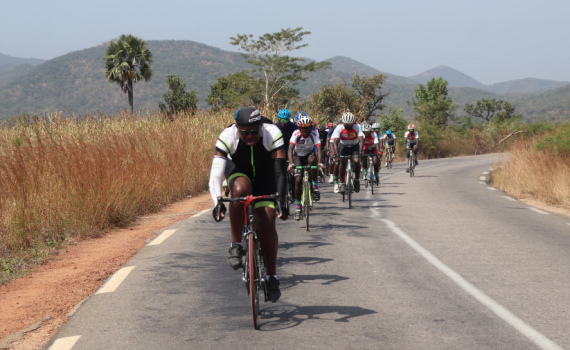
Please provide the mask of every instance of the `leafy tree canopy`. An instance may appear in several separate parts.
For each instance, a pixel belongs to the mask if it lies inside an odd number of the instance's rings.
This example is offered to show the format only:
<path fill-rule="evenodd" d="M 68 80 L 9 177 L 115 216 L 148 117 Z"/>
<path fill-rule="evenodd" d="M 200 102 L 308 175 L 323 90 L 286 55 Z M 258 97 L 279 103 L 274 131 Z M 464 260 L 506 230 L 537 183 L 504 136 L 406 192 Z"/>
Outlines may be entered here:
<path fill-rule="evenodd" d="M 425 86 L 421 84 L 418 87 L 415 93 L 416 98 L 407 103 L 412 106 L 416 114 L 417 119 L 422 123 L 443 127 L 447 126 L 448 121 L 453 118 L 453 112 L 458 106 L 453 104 L 453 99 L 448 96 L 448 82 L 444 80 L 440 77 L 439 79 L 432 78 Z"/>
<path fill-rule="evenodd" d="M 185 91 L 186 83 L 182 81 L 180 77 L 175 75 L 167 75 L 167 79 L 166 83 L 169 89 L 168 93 L 163 94 L 163 98 L 166 103 L 159 102 L 159 108 L 161 112 L 165 112 L 170 115 L 180 112 L 195 111 L 197 107 L 198 98 L 195 91 L 187 92 Z"/>
<path fill-rule="evenodd" d="M 308 31 L 303 31 L 301 27 L 293 29 L 283 29 L 279 32 L 265 34 L 256 39 L 253 38 L 253 35 L 239 34 L 234 37 L 230 37 L 232 45 L 239 46 L 241 50 L 246 53 L 241 54 L 246 58 L 247 62 L 255 66 L 251 73 L 263 82 L 263 98 L 267 107 L 272 103 L 276 103 L 279 95 L 288 87 L 295 86 L 298 82 L 306 80 L 308 73 L 331 67 L 331 63 L 327 62 L 311 62 L 307 64 L 302 64 L 306 61 L 302 58 L 290 57 L 285 54 L 287 53 L 308 46 L 308 44 L 300 44 L 303 40 L 304 36 L 311 33 Z"/>
<path fill-rule="evenodd" d="M 509 102 L 501 100 L 483 98 L 474 104 L 465 104 L 464 110 L 469 116 L 482 119 L 487 122 L 501 122 L 513 119 L 519 119 L 523 117 L 519 114 L 515 114 L 515 108 Z"/>
<path fill-rule="evenodd" d="M 358 73 L 352 76 L 352 87 L 361 100 L 364 116 L 368 119 L 376 114 L 376 112 L 383 109 L 382 101 L 387 94 L 382 94 L 381 89 L 385 81 L 386 76 L 380 74 L 369 77 L 365 75 L 361 76 Z"/>
<path fill-rule="evenodd" d="M 388 114 L 384 114 L 380 115 L 380 119 L 381 127 L 383 131 L 389 130 L 396 135 L 403 135 L 407 128 L 408 123 L 402 116 L 404 110 L 400 108 L 389 107 Z"/>

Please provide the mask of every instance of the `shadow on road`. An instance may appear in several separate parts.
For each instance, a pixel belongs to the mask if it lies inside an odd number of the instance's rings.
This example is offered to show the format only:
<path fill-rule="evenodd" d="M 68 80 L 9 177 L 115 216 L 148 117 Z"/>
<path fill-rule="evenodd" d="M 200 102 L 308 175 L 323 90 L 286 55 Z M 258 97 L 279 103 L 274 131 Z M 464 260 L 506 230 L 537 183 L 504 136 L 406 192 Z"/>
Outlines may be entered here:
<path fill-rule="evenodd" d="M 320 282 L 321 285 L 329 285 L 338 282 L 344 281 L 350 278 L 337 275 L 327 274 L 323 274 L 321 275 L 291 275 L 287 277 L 280 278 L 281 286 L 282 289 L 288 289 L 297 286 L 297 285 L 311 282 L 316 281 Z"/>
<path fill-rule="evenodd" d="M 280 243 L 278 247 L 280 251 L 281 250 L 286 250 L 303 247 L 312 248 L 317 248 L 323 246 L 332 245 L 332 243 L 323 242 L 319 242 L 315 241 L 316 242 L 296 242 Z"/>
<path fill-rule="evenodd" d="M 277 266 L 280 267 L 285 265 L 294 263 L 308 265 L 314 265 L 327 262 L 334 260 L 329 258 L 309 257 L 300 257 L 282 258 L 278 257 L 277 262 Z"/>
<path fill-rule="evenodd" d="M 355 230 L 356 229 L 364 229 L 368 228 L 367 226 L 355 225 L 351 225 L 331 224 L 326 224 L 324 225 L 312 225 L 309 227 L 313 228 L 317 228 L 326 230 L 339 229 Z"/>
<path fill-rule="evenodd" d="M 261 324 L 259 329 L 263 331 L 276 331 L 291 328 L 299 325 L 303 322 L 309 320 L 318 320 L 340 322 L 349 322 L 349 319 L 377 313 L 376 311 L 359 307 L 349 306 L 306 306 L 302 307 L 296 306 L 279 306 L 272 307 L 262 310 L 260 319 Z"/>

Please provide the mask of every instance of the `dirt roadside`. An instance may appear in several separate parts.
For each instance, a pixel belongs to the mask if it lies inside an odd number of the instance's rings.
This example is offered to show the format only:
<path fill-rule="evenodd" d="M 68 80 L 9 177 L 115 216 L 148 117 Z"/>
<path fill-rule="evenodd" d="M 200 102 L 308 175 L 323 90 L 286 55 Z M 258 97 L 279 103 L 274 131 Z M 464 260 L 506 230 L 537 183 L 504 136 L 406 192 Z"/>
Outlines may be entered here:
<path fill-rule="evenodd" d="M 27 276 L 0 287 L 0 349 L 33 350 L 42 348 L 50 338 L 67 320 L 75 306 L 97 290 L 111 274 L 120 268 L 150 240 L 156 236 L 159 231 L 177 222 L 188 218 L 212 205 L 209 195 L 204 194 L 169 205 L 159 212 L 142 217 L 130 228 L 114 230 L 101 237 L 80 241 L 75 245 L 70 245 L 57 258 L 45 265 L 34 268 Z"/>

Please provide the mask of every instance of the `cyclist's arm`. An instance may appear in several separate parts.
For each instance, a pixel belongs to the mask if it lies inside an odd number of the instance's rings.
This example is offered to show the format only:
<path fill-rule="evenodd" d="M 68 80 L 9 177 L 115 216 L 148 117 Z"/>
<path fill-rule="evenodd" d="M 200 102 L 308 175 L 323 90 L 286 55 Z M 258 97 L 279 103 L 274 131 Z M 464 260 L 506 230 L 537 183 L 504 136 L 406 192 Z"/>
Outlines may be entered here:
<path fill-rule="evenodd" d="M 288 152 L 288 158 L 289 164 L 294 164 L 294 154 L 295 144 L 290 143 L 289 145 Z"/>
<path fill-rule="evenodd" d="M 275 185 L 277 191 L 280 195 L 281 208 L 283 209 L 286 208 L 287 178 L 286 175 L 287 172 L 286 167 L 285 152 L 284 148 L 280 148 L 271 154 L 274 164 Z M 283 212 L 278 214 L 278 217 L 286 221 L 288 213 Z"/>
<path fill-rule="evenodd" d="M 322 164 L 322 157 L 321 144 L 320 144 L 316 146 L 317 156 L 317 164 Z"/>
<path fill-rule="evenodd" d="M 218 203 L 218 197 L 222 196 L 222 181 L 227 161 L 227 155 L 217 150 L 216 150 L 212 164 L 210 177 L 209 184 L 210 193 L 213 200 L 215 207 Z"/>
<path fill-rule="evenodd" d="M 359 141 L 359 153 L 362 154 L 363 152 L 364 140 L 365 139 L 361 136 L 358 137 Z"/>

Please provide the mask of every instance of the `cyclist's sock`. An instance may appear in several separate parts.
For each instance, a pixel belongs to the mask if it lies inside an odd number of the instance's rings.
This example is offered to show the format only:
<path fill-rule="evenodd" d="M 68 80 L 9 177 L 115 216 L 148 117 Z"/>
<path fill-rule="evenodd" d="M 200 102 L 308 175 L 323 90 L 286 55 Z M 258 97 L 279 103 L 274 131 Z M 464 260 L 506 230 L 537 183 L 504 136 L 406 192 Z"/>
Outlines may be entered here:
<path fill-rule="evenodd" d="M 317 181 L 312 181 L 312 189 L 316 189 L 318 188 L 318 184 Z"/>
<path fill-rule="evenodd" d="M 266 275 L 266 280 L 269 280 L 271 276 L 272 277 L 273 277 L 278 280 L 278 279 L 277 275 Z"/>
<path fill-rule="evenodd" d="M 339 176 L 333 176 L 333 178 L 336 182 L 339 178 Z"/>
<path fill-rule="evenodd" d="M 367 173 L 367 169 L 363 169 L 364 174 L 366 177 Z"/>

